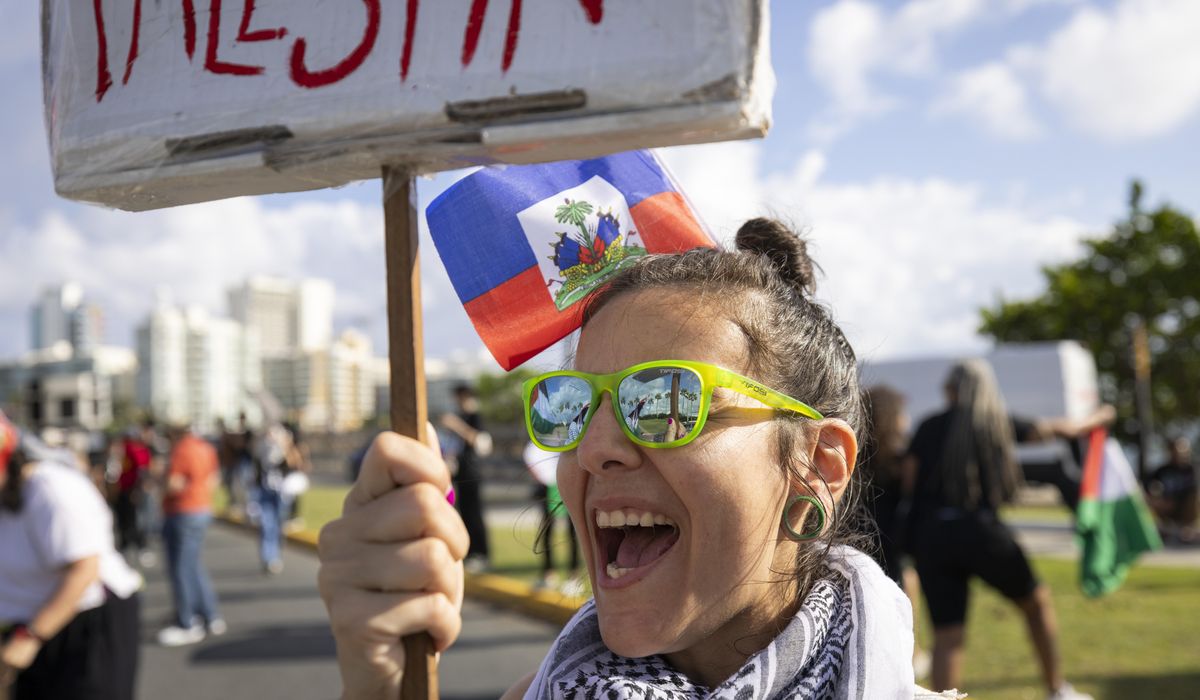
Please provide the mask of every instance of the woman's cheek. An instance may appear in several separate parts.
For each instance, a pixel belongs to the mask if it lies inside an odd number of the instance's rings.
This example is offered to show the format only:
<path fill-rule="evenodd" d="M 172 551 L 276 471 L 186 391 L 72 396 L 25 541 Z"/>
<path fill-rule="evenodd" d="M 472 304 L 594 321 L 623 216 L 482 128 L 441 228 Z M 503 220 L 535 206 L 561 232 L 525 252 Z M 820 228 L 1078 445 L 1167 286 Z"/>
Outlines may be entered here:
<path fill-rule="evenodd" d="M 564 501 L 580 496 L 582 471 L 578 465 L 574 451 L 562 452 L 558 461 L 556 472 L 556 482 Z"/>
<path fill-rule="evenodd" d="M 579 468 L 573 452 L 562 453 L 558 463 L 556 475 L 556 481 L 561 497 L 570 517 L 578 532 L 586 535 L 586 524 L 583 518 L 583 493 L 584 471 Z"/>

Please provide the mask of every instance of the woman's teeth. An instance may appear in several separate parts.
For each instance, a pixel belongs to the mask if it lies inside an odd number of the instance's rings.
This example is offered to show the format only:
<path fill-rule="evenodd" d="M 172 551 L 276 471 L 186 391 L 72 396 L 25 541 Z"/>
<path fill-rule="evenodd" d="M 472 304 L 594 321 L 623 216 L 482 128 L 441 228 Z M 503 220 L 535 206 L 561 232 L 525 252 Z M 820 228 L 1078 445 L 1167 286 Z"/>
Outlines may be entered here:
<path fill-rule="evenodd" d="M 606 568 L 607 574 L 611 579 L 618 579 L 633 570 L 632 569 L 619 567 L 615 562 L 608 564 Z"/>
<path fill-rule="evenodd" d="M 607 512 L 603 511 L 596 511 L 596 525 L 600 528 L 630 527 L 634 526 L 645 527 L 652 527 L 656 525 L 665 525 L 673 527 L 677 527 L 676 523 L 670 518 L 664 515 L 648 512 L 641 512 L 616 510 Z"/>
<path fill-rule="evenodd" d="M 662 514 L 645 511 L 622 510 L 606 511 L 596 510 L 595 515 L 595 521 L 598 529 L 620 529 L 639 528 L 668 527 L 678 530 L 678 526 L 673 519 Z M 614 535 L 619 538 L 614 543 L 614 549 L 609 549 L 609 558 L 614 559 L 606 565 L 606 572 L 608 577 L 613 580 L 619 579 L 639 567 L 622 567 L 615 561 L 618 557 L 616 543 L 624 544 L 626 535 Z"/>

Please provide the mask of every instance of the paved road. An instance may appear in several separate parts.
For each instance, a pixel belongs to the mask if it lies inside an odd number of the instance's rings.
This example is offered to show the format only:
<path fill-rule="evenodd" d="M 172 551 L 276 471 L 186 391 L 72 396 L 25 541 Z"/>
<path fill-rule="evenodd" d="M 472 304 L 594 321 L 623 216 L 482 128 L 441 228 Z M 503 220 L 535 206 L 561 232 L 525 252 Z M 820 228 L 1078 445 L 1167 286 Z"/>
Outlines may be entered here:
<path fill-rule="evenodd" d="M 337 697 L 340 689 L 332 639 L 315 583 L 317 564 L 315 555 L 294 549 L 285 553 L 286 572 L 275 578 L 261 575 L 252 538 L 243 532 L 218 523 L 211 528 L 204 557 L 219 593 L 222 613 L 229 623 L 228 634 L 189 647 L 166 649 L 154 644 L 154 634 L 170 614 L 170 597 L 161 566 L 146 571 L 148 586 L 144 594 L 142 659 L 138 697 L 144 700 L 185 700 L 217 698 L 224 700 L 294 700 Z M 445 700 L 495 700 L 514 680 L 536 668 L 557 631 L 554 626 L 468 600 L 464 610 L 464 631 L 457 644 L 442 659 L 440 677 L 441 697 Z"/>
<path fill-rule="evenodd" d="M 221 599 L 222 612 L 230 624 L 229 633 L 188 648 L 164 649 L 154 643 L 154 634 L 170 615 L 170 598 L 161 567 L 147 570 L 148 587 L 144 595 L 142 663 L 138 696 L 144 700 L 244 699 L 263 700 L 337 697 L 340 689 L 333 644 L 315 584 L 317 565 L 315 555 L 298 549 L 285 552 L 286 571 L 280 576 L 269 578 L 260 574 L 254 539 L 247 533 L 218 523 L 210 530 L 205 557 Z M 464 631 L 458 643 L 442 658 L 440 682 L 443 700 L 480 700 L 497 698 L 513 681 L 536 667 L 557 631 L 554 626 L 469 600 L 464 607 Z M 1035 554 L 1076 558 L 1078 554 L 1070 526 L 1017 523 L 1018 537 Z M 1144 564 L 1200 567 L 1200 548 L 1174 548 L 1144 557 Z M 489 519 L 500 524 L 531 517 L 528 508 L 509 507 L 489 510 Z"/>

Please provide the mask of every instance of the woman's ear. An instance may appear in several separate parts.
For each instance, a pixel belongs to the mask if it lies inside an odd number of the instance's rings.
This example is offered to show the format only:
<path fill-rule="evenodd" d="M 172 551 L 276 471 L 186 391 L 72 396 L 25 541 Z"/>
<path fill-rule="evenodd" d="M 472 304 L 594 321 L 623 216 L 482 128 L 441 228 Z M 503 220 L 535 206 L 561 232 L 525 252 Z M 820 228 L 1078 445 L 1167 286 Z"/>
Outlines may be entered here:
<path fill-rule="evenodd" d="M 858 447 L 854 431 L 845 421 L 833 417 L 816 422 L 815 426 L 817 434 L 810 447 L 809 461 L 814 472 L 808 485 L 816 493 L 824 495 L 825 489 L 834 502 L 838 502 L 848 485 L 856 463 Z"/>

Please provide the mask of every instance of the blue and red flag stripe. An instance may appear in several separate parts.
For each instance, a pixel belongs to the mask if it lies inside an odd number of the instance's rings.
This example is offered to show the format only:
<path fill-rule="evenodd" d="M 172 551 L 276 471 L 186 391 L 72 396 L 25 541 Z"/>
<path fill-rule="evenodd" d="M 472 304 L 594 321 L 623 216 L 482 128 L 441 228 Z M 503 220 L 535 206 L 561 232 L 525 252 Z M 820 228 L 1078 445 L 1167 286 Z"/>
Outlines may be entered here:
<path fill-rule="evenodd" d="M 638 237 L 648 253 L 676 252 L 715 244 L 653 154 L 645 151 L 634 151 L 591 160 L 485 168 L 462 179 L 433 200 L 425 211 L 431 235 L 456 291 L 482 340 L 505 370 L 513 368 L 573 331 L 580 324 L 578 304 L 560 310 L 554 301 L 538 259 L 551 250 L 536 251 L 517 214 L 598 177 L 616 189 L 624 199 Z"/>

